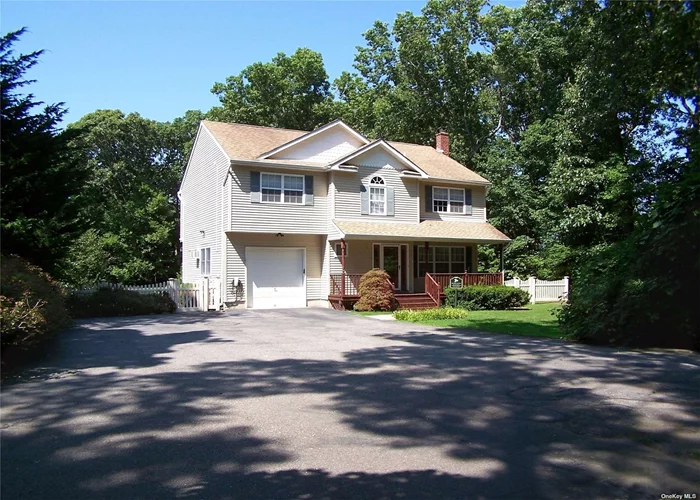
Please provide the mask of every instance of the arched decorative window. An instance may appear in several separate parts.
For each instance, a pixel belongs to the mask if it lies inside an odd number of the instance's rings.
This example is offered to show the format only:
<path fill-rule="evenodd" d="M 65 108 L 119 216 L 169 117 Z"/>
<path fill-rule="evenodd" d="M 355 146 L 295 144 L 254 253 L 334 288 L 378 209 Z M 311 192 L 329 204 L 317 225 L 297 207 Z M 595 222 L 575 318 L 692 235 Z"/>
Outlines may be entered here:
<path fill-rule="evenodd" d="M 370 180 L 369 195 L 369 211 L 370 215 L 386 215 L 386 191 L 385 182 L 383 178 L 379 176 L 375 176 Z"/>

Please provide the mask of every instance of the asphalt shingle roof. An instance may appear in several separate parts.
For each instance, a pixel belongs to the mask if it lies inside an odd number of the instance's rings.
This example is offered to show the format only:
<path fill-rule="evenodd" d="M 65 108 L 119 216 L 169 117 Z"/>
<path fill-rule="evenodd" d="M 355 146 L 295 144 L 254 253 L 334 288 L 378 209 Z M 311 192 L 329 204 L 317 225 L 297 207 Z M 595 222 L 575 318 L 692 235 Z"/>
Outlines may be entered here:
<path fill-rule="evenodd" d="M 333 220 L 334 224 L 347 236 L 367 236 L 426 239 L 448 239 L 469 240 L 489 242 L 507 242 L 511 240 L 488 222 L 423 221 L 418 224 L 373 222 L 338 220 Z"/>
<path fill-rule="evenodd" d="M 309 133 L 305 131 L 231 123 L 226 123 L 203 120 L 203 124 L 212 134 L 230 158 L 244 160 L 255 160 L 262 154 Z M 386 141 L 433 178 L 466 182 L 488 183 L 488 181 L 460 163 L 429 146 L 399 142 Z M 295 160 L 288 163 L 306 164 Z"/>

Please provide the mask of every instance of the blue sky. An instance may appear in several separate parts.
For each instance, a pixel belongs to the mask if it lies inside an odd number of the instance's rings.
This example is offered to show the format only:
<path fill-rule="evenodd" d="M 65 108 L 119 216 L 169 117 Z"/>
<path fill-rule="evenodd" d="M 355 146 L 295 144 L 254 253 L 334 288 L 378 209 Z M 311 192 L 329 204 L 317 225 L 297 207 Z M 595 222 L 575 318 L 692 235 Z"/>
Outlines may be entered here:
<path fill-rule="evenodd" d="M 138 112 L 145 117 L 163 121 L 170 120 L 190 109 L 208 110 L 218 102 L 210 92 L 212 84 L 240 71 L 255 61 L 268 61 L 278 52 L 293 53 L 297 47 L 308 47 L 321 53 L 331 80 L 352 66 L 356 46 L 363 44 L 362 34 L 377 20 L 392 22 L 397 13 L 409 10 L 419 14 L 423 1 L 397 1 L 347 2 L 101 2 L 3 2 L 0 28 L 5 33 L 25 26 L 30 30 L 15 47 L 19 53 L 45 48 L 45 54 L 29 76 L 38 81 L 30 88 L 36 97 L 48 103 L 63 101 L 69 109 L 66 121 L 71 122 L 96 109 L 120 109 L 125 112 Z"/>

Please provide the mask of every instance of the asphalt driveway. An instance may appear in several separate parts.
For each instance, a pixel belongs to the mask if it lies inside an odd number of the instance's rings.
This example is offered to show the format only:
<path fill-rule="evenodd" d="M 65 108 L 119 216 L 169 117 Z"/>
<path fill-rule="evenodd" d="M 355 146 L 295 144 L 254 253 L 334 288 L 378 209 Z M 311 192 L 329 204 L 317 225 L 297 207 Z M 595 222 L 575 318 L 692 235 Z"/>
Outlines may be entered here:
<path fill-rule="evenodd" d="M 661 498 L 661 494 L 700 493 L 700 357 L 686 352 L 639 352 L 590 347 L 550 340 L 450 331 L 373 319 L 327 310 L 313 309 L 292 311 L 251 311 L 109 319 L 84 323 L 62 335 L 54 355 L 2 384 L 2 499 L 37 498 L 66 499 L 110 498 L 295 499 L 610 498 L 622 499 Z"/>

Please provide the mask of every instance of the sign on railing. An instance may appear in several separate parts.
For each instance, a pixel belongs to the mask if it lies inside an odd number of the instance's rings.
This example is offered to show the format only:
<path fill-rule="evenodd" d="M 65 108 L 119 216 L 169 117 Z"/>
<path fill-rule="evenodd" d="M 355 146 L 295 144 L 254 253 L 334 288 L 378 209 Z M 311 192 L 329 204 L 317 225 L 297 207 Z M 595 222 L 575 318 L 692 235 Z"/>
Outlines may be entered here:
<path fill-rule="evenodd" d="M 463 288 L 463 279 L 459 277 L 455 276 L 450 279 L 450 288 L 460 289 Z"/>

